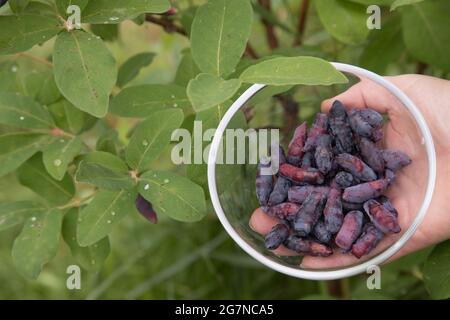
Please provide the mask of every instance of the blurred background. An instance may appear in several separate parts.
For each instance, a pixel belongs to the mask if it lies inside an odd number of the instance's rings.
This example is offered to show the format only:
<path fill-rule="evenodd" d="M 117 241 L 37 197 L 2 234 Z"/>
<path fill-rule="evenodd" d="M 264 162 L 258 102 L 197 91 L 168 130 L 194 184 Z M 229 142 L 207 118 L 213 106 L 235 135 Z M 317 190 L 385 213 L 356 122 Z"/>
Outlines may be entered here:
<path fill-rule="evenodd" d="M 37 281 L 26 280 L 15 271 L 10 254 L 13 241 L 20 231 L 19 227 L 0 233 L 0 299 L 281 299 L 430 299 L 424 282 L 423 265 L 432 248 L 414 254 L 382 267 L 382 290 L 368 290 L 366 284 L 367 274 L 337 281 L 308 281 L 291 278 L 268 269 L 251 258 L 237 246 L 225 232 L 210 206 L 208 217 L 200 222 L 192 224 L 180 223 L 160 215 L 158 225 L 151 225 L 140 216 L 128 215 L 111 234 L 111 253 L 101 270 L 96 273 L 82 272 L 82 290 L 69 291 L 66 287 L 66 267 L 75 263 L 66 244 L 62 240 L 57 257 L 45 268 Z M 250 41 L 258 56 L 273 54 L 312 55 L 330 60 L 361 65 L 383 74 L 424 73 L 448 79 L 449 73 L 418 61 L 407 52 L 401 43 L 392 42 L 396 47 L 386 53 L 391 59 L 380 61 L 367 54 L 367 43 L 359 45 L 348 45 L 334 39 L 325 30 L 320 22 L 314 7 L 310 7 L 301 47 L 291 48 L 292 32 L 296 28 L 300 1 L 288 0 L 271 1 L 280 23 L 276 29 L 280 49 L 273 49 L 267 43 L 264 23 L 254 22 L 254 29 Z M 149 23 L 138 25 L 132 22 L 121 23 L 117 31 L 110 28 L 98 32 L 106 32 L 102 37 L 112 37 L 108 45 L 119 65 L 135 54 L 143 52 L 155 52 L 156 56 L 152 64 L 144 69 L 130 85 L 149 83 L 170 83 L 174 79 L 185 48 L 189 47 L 189 41 L 181 34 L 164 32 L 159 26 Z M 306 87 L 296 89 L 293 96 L 299 107 L 298 114 L 299 119 L 310 121 L 318 111 L 321 101 L 339 92 L 339 88 Z M 258 111 L 251 119 L 253 126 L 272 126 L 286 120 L 286 113 L 279 101 L 269 99 L 257 105 Z M 26 200 L 35 198 L 32 193 L 19 185 L 15 177 L 11 175 L 0 179 L 0 201 Z M 116 128 L 122 141 L 126 141 L 128 132 L 133 123 L 128 119 L 111 118 L 109 122 Z M 18 82 L 20 86 L 21 70 L 41 67 L 38 62 L 25 56 L 16 56 Z M 47 57 L 51 54 L 53 43 L 49 42 L 42 47 L 32 49 L 29 53 L 38 57 Z M 157 163 L 158 168 L 171 168 L 169 148 Z M 204 1 L 176 1 L 182 7 L 205 2 Z M 3 71 L 0 75 L 0 82 L 9 75 Z M 178 167 L 176 171 L 184 171 L 184 167 Z M 372 44 L 370 34 L 367 41 Z M 100 127 L 93 132 L 104 130 Z"/>

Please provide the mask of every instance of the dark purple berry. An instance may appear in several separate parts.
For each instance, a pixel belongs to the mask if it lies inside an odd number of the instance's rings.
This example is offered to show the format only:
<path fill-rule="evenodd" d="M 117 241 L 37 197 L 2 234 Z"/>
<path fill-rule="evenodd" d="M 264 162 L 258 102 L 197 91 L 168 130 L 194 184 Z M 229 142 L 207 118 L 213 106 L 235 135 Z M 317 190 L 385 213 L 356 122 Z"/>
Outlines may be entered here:
<path fill-rule="evenodd" d="M 304 151 L 303 150 L 306 139 L 307 131 L 307 125 L 304 121 L 300 126 L 296 128 L 293 139 L 291 141 L 288 147 L 287 160 L 291 165 L 300 166 Z"/>
<path fill-rule="evenodd" d="M 305 153 L 302 159 L 301 167 L 305 169 L 312 167 L 315 167 L 315 163 L 314 156 L 315 158 L 314 152 L 310 151 L 309 151 Z"/>
<path fill-rule="evenodd" d="M 359 148 L 361 156 L 365 163 L 367 163 L 373 170 L 379 174 L 381 174 L 384 172 L 385 168 L 383 157 L 381 152 L 375 144 L 371 141 L 365 138 L 361 138 L 359 142 Z"/>
<path fill-rule="evenodd" d="M 314 168 L 299 168 L 295 166 L 286 163 L 286 164 L 281 165 L 279 172 L 281 176 L 283 176 L 294 182 L 299 183 L 304 182 L 314 184 L 320 184 L 324 182 L 324 178 L 322 174 L 318 170 Z"/>
<path fill-rule="evenodd" d="M 357 157 L 347 153 L 343 153 L 336 156 L 336 160 L 340 167 L 349 172 L 358 179 L 362 181 L 371 181 L 377 179 L 377 176 L 373 170 L 365 163 Z"/>
<path fill-rule="evenodd" d="M 284 202 L 279 204 L 272 207 L 267 207 L 263 208 L 263 212 L 264 211 L 270 216 L 275 217 L 280 219 L 293 220 L 298 212 L 300 208 L 300 205 L 298 204 L 288 202 Z"/>
<path fill-rule="evenodd" d="M 379 230 L 371 223 L 367 223 L 364 227 L 361 235 L 352 247 L 352 254 L 359 259 L 364 255 L 369 254 L 377 245 L 383 237 L 383 233 Z"/>
<path fill-rule="evenodd" d="M 303 203 L 308 196 L 313 192 L 317 192 L 322 194 L 325 196 L 327 196 L 330 189 L 329 187 L 323 186 L 294 186 L 288 189 L 288 200 L 291 202 L 299 203 Z"/>
<path fill-rule="evenodd" d="M 332 255 L 332 249 L 325 245 L 315 242 L 311 240 L 302 238 L 296 235 L 290 235 L 284 244 L 287 248 L 294 251 L 298 253 L 305 254 L 313 256 L 319 256 L 324 257 Z"/>
<path fill-rule="evenodd" d="M 283 223 L 282 223 L 275 225 L 271 230 L 265 237 L 265 247 L 270 250 L 272 250 L 276 249 L 288 238 L 289 234 L 289 229 L 287 225 Z"/>
<path fill-rule="evenodd" d="M 384 206 L 375 200 L 368 200 L 364 205 L 364 209 L 372 222 L 376 227 L 384 233 L 397 233 L 401 231 L 400 227 L 397 220 L 397 217 Z"/>
<path fill-rule="evenodd" d="M 383 118 L 381 114 L 376 111 L 372 109 L 366 108 L 359 110 L 360 114 L 363 118 L 366 121 L 373 127 L 381 127 L 383 123 Z"/>
<path fill-rule="evenodd" d="M 342 225 L 344 217 L 341 199 L 341 194 L 339 190 L 335 189 L 331 189 L 328 195 L 328 200 L 327 198 L 326 204 L 323 211 L 325 224 L 326 228 L 330 233 L 335 234 L 338 232 Z"/>
<path fill-rule="evenodd" d="M 302 204 L 294 220 L 293 225 L 294 230 L 301 236 L 306 236 L 310 233 L 322 214 L 326 198 L 323 194 L 316 192 L 312 192 L 305 200 Z"/>
<path fill-rule="evenodd" d="M 332 237 L 332 233 L 327 229 L 324 222 L 320 220 L 319 220 L 314 227 L 313 232 L 314 237 L 320 242 L 323 243 L 327 244 L 331 241 Z"/>
<path fill-rule="evenodd" d="M 332 106 L 330 110 L 329 119 L 329 128 L 331 133 L 335 139 L 335 146 L 339 154 L 340 153 L 349 153 L 353 152 L 354 148 L 354 140 L 351 128 L 348 119 L 347 113 L 345 108 L 340 101 L 335 101 Z"/>
<path fill-rule="evenodd" d="M 345 217 L 341 228 L 337 234 L 335 240 L 336 245 L 345 251 L 351 250 L 352 245 L 357 239 L 360 235 L 362 230 L 363 222 L 363 213 L 359 211 L 352 211 L 347 213 Z"/>
<path fill-rule="evenodd" d="M 396 217 L 398 217 L 398 213 L 396 209 L 393 205 L 389 198 L 388 198 L 385 196 L 381 196 L 375 200 L 377 200 L 379 202 L 388 210 Z"/>
<path fill-rule="evenodd" d="M 335 179 L 334 179 L 336 183 L 340 188 L 344 189 L 353 185 L 358 181 L 353 177 L 353 175 L 349 173 L 344 171 L 341 171 L 336 174 Z"/>
<path fill-rule="evenodd" d="M 366 121 L 362 115 L 361 116 L 360 110 L 354 109 L 350 111 L 349 116 L 349 121 L 354 133 L 359 136 L 369 138 L 372 136 L 373 127 Z"/>
<path fill-rule="evenodd" d="M 309 130 L 307 139 L 305 143 L 304 150 L 306 152 L 313 151 L 317 145 L 317 139 L 320 135 L 325 134 L 327 133 L 328 121 L 328 117 L 326 114 L 322 113 L 318 113 L 316 116 L 315 120 L 312 125 L 311 129 Z"/>
<path fill-rule="evenodd" d="M 282 203 L 286 199 L 288 195 L 288 191 L 290 187 L 290 181 L 287 179 L 283 177 L 279 177 L 276 182 L 272 192 L 270 195 L 268 202 L 268 206 L 271 206 L 276 205 Z"/>
<path fill-rule="evenodd" d="M 265 164 L 261 162 L 260 162 L 258 166 L 256 180 L 256 194 L 258 199 L 261 206 L 267 206 L 270 194 L 271 194 L 273 186 L 273 177 L 272 175 L 268 175 L 262 174 L 262 169 L 266 169 L 271 167 L 270 163 Z"/>
<path fill-rule="evenodd" d="M 386 167 L 391 170 L 396 171 L 401 168 L 408 165 L 412 162 L 408 155 L 400 151 L 394 150 L 383 150 L 382 152 L 382 156 L 385 162 Z"/>
<path fill-rule="evenodd" d="M 370 199 L 379 197 L 388 186 L 389 185 L 389 181 L 385 179 L 377 180 L 349 187 L 345 189 L 342 197 L 344 201 L 356 203 L 362 203 Z"/>
<path fill-rule="evenodd" d="M 315 162 L 317 167 L 321 173 L 326 174 L 332 169 L 333 155 L 331 144 L 331 136 L 323 134 L 318 136 L 316 141 L 315 158 Z"/>
<path fill-rule="evenodd" d="M 152 204 L 139 194 L 138 195 L 135 202 L 137 210 L 141 213 L 142 216 L 151 222 L 155 224 L 158 222 L 157 215 L 153 208 Z"/>

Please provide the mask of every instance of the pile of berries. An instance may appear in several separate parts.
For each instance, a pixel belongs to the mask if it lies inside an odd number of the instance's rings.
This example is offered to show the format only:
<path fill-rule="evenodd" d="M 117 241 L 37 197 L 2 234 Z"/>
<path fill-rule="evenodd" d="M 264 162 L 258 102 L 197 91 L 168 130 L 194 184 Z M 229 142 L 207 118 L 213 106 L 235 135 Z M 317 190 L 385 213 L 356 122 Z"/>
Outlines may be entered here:
<path fill-rule="evenodd" d="M 383 117 L 377 112 L 369 108 L 347 111 L 341 102 L 335 101 L 328 115 L 319 113 L 309 131 L 305 122 L 296 129 L 293 138 L 289 145 L 287 155 L 280 146 L 277 154 L 272 154 L 271 159 L 279 162 L 279 172 L 275 175 L 262 175 L 260 169 L 270 167 L 271 163 L 259 163 L 256 181 L 256 193 L 261 207 L 265 213 L 280 220 L 266 236 L 264 245 L 271 251 L 282 245 L 301 254 L 316 256 L 330 256 L 335 248 L 343 252 L 350 252 L 358 258 L 367 254 L 376 247 L 385 234 L 400 232 L 396 210 L 388 198 L 382 195 L 392 183 L 398 170 L 411 163 L 411 159 L 405 154 L 399 151 L 381 149 Z"/>

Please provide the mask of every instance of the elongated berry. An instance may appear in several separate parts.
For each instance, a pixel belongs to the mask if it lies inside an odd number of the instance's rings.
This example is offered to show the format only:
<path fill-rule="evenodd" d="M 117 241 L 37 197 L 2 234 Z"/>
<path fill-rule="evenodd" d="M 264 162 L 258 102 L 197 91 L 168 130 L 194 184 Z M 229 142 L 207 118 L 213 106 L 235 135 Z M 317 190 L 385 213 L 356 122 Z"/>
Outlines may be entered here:
<path fill-rule="evenodd" d="M 333 155 L 331 144 L 331 136 L 323 134 L 317 137 L 316 143 L 317 145 L 315 151 L 315 162 L 317 167 L 321 173 L 326 174 L 332 169 Z"/>
<path fill-rule="evenodd" d="M 305 169 L 312 167 L 315 167 L 314 152 L 310 151 L 307 151 L 303 156 L 302 160 L 301 167 Z"/>
<path fill-rule="evenodd" d="M 283 177 L 278 177 L 272 192 L 270 195 L 268 202 L 268 206 L 271 206 L 279 204 L 283 202 L 287 198 L 289 189 L 291 184 L 289 180 Z"/>
<path fill-rule="evenodd" d="M 344 217 L 341 199 L 341 192 L 336 189 L 331 189 L 328 195 L 328 200 L 327 198 L 326 204 L 323 211 L 325 224 L 326 229 L 332 234 L 336 234 L 341 227 L 344 219 Z"/>
<path fill-rule="evenodd" d="M 313 232 L 314 237 L 319 241 L 319 242 L 328 244 L 331 240 L 332 238 L 332 234 L 326 227 L 324 222 L 320 220 L 319 220 L 314 227 Z"/>
<path fill-rule="evenodd" d="M 308 196 L 309 195 L 313 192 L 317 192 L 322 194 L 327 197 L 330 188 L 326 186 L 293 186 L 289 188 L 288 193 L 288 200 L 291 202 L 299 203 L 303 203 Z"/>
<path fill-rule="evenodd" d="M 326 198 L 323 194 L 316 192 L 312 192 L 305 200 L 302 204 L 294 220 L 293 225 L 294 230 L 301 236 L 306 236 L 311 233 L 312 229 L 319 219 L 322 213 Z"/>
<path fill-rule="evenodd" d="M 152 204 L 139 194 L 138 195 L 135 202 L 135 204 L 137 209 L 141 214 L 142 216 L 151 222 L 155 224 L 158 222 L 157 214 L 156 213 L 153 208 Z"/>
<path fill-rule="evenodd" d="M 376 173 L 365 163 L 357 157 L 347 153 L 342 153 L 335 158 L 340 167 L 349 172 L 358 179 L 362 181 L 371 181 L 377 179 Z"/>
<path fill-rule="evenodd" d="M 384 160 L 381 152 L 378 148 L 373 142 L 366 138 L 361 138 L 359 142 L 359 148 L 361 156 L 365 163 L 367 163 L 373 170 L 379 174 L 384 173 L 385 167 Z"/>
<path fill-rule="evenodd" d="M 356 203 L 362 203 L 370 199 L 379 197 L 388 186 L 389 185 L 389 181 L 385 179 L 380 179 L 378 180 L 372 181 L 357 185 L 349 187 L 345 189 L 342 197 L 344 201 Z"/>
<path fill-rule="evenodd" d="M 324 182 L 324 178 L 322 174 L 318 170 L 314 168 L 299 168 L 292 165 L 286 163 L 280 166 L 279 174 L 283 176 L 294 182 L 300 183 L 303 182 L 314 184 L 320 184 Z"/>
<path fill-rule="evenodd" d="M 344 221 L 341 228 L 337 234 L 335 240 L 336 245 L 345 251 L 349 251 L 353 243 L 357 240 L 361 233 L 363 224 L 363 213 L 360 211 L 351 211 L 344 216 Z"/>
<path fill-rule="evenodd" d="M 353 245 L 352 248 L 352 254 L 359 259 L 363 256 L 368 254 L 376 247 L 383 237 L 383 233 L 379 230 L 371 223 L 366 223 L 363 228 L 363 231 L 361 235 Z"/>
<path fill-rule="evenodd" d="M 279 204 L 272 207 L 263 207 L 263 210 L 270 216 L 275 217 L 280 219 L 293 220 L 300 209 L 300 205 L 295 203 L 285 202 Z"/>
<path fill-rule="evenodd" d="M 389 198 L 385 196 L 380 196 L 380 197 L 376 199 L 379 203 L 380 203 L 396 217 L 398 217 L 398 212 L 394 206 L 393 205 Z"/>
<path fill-rule="evenodd" d="M 385 172 L 384 177 L 387 181 L 388 179 L 389 184 L 392 184 L 394 181 L 396 176 L 395 172 L 389 169 L 386 169 Z"/>
<path fill-rule="evenodd" d="M 344 171 L 341 171 L 337 173 L 334 179 L 335 183 L 339 186 L 337 187 L 344 189 L 353 185 L 356 184 L 357 180 L 354 178 L 352 174 Z"/>
<path fill-rule="evenodd" d="M 287 248 L 296 252 L 307 255 L 325 257 L 329 256 L 333 253 L 331 248 L 323 244 L 318 243 L 311 240 L 302 238 L 296 235 L 290 235 L 284 244 Z"/>
<path fill-rule="evenodd" d="M 281 224 L 276 224 L 271 230 L 265 237 L 265 247 L 270 250 L 272 250 L 276 249 L 288 238 L 289 234 L 289 229 L 287 225 L 283 223 L 279 223 Z"/>
<path fill-rule="evenodd" d="M 304 121 L 301 125 L 296 128 L 294 135 L 288 147 L 287 160 L 291 164 L 296 166 L 300 166 L 304 151 L 303 150 L 306 139 L 307 131 L 307 125 Z"/>
<path fill-rule="evenodd" d="M 394 172 L 403 167 L 409 165 L 412 161 L 409 156 L 404 153 L 400 151 L 394 150 L 383 150 L 382 152 L 382 156 L 385 162 L 386 167 L 389 169 L 394 171 Z"/>
<path fill-rule="evenodd" d="M 361 114 L 360 110 L 354 109 L 349 112 L 349 121 L 352 129 L 354 133 L 362 137 L 370 138 L 372 135 L 373 128 Z"/>
<path fill-rule="evenodd" d="M 256 178 L 256 194 L 258 199 L 261 206 L 267 206 L 270 194 L 271 194 L 273 187 L 273 177 L 272 175 L 268 175 L 262 174 L 262 170 L 265 169 L 270 168 L 270 163 L 264 164 L 266 163 L 260 162 L 258 166 Z"/>
<path fill-rule="evenodd" d="M 375 200 L 368 200 L 364 205 L 364 209 L 372 222 L 376 227 L 384 233 L 397 233 L 401 231 L 400 227 L 397 220 L 397 217 L 384 206 Z"/>
<path fill-rule="evenodd" d="M 383 122 L 383 117 L 381 114 L 374 110 L 369 108 L 363 108 L 365 109 L 360 109 L 359 111 L 364 120 L 368 122 L 372 127 L 378 127 L 382 126 Z"/>
<path fill-rule="evenodd" d="M 317 144 L 317 139 L 320 135 L 325 134 L 327 133 L 328 123 L 328 117 L 326 114 L 322 113 L 318 113 L 308 133 L 308 135 L 307 139 L 305 143 L 304 150 L 306 152 L 313 151 L 315 148 Z"/>
<path fill-rule="evenodd" d="M 347 113 L 345 108 L 340 101 L 335 101 L 332 106 L 330 110 L 329 119 L 329 125 L 330 133 L 334 136 L 335 140 L 335 146 L 339 154 L 340 153 L 351 153 L 354 149 L 354 140 L 353 135 L 348 119 Z"/>

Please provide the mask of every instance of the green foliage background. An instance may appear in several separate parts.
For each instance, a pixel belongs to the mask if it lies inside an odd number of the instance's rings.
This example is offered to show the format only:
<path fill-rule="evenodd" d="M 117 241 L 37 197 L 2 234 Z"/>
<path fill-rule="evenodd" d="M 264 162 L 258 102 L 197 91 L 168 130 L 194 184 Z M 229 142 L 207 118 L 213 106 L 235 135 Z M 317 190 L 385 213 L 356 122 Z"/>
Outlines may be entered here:
<path fill-rule="evenodd" d="M 288 57 L 307 56 L 360 65 L 381 74 L 422 73 L 450 79 L 450 34 L 448 22 L 449 2 L 445 0 L 396 0 L 371 1 L 367 0 L 283 0 L 261 1 L 211 0 L 206 7 L 203 0 L 171 1 L 177 12 L 173 15 L 152 14 L 166 11 L 167 1 L 125 0 L 122 5 L 130 10 L 117 10 L 105 0 L 10 1 L 15 17 L 7 6 L 0 9 L 0 113 L 0 155 L 24 145 L 27 152 L 1 163 L 0 194 L 0 267 L 0 299 L 73 298 L 86 299 L 332 299 L 445 299 L 450 297 L 449 256 L 449 241 L 403 258 L 382 268 L 382 290 L 368 291 L 364 275 L 338 281 L 318 282 L 293 279 L 267 269 L 241 251 L 224 232 L 202 190 L 205 181 L 203 168 L 176 167 L 171 164 L 168 132 L 180 126 L 188 128 L 195 116 L 214 128 L 230 100 L 249 85 L 267 75 L 276 87 L 272 94 L 282 93 L 282 97 L 258 102 L 258 112 L 248 118 L 251 127 L 284 126 L 289 135 L 289 117 L 311 120 L 322 100 L 339 92 L 341 85 L 290 88 L 297 84 L 318 84 L 333 73 L 320 61 L 307 61 L 305 65 L 315 72 L 315 77 L 303 78 L 299 72 L 279 77 L 269 61 Z M 144 192 L 147 182 L 163 188 L 166 180 L 172 180 L 171 188 L 194 206 L 193 212 L 185 212 L 181 204 L 165 214 L 156 206 L 160 222 L 152 226 L 133 209 L 136 191 Z M 63 30 L 64 8 L 69 4 L 85 6 L 83 26 L 88 32 Z M 229 6 L 231 23 L 224 23 L 224 30 L 232 35 L 220 43 L 208 24 L 216 24 L 221 5 Z M 71 263 L 83 266 L 82 291 L 66 290 L 66 269 Z M 366 28 L 367 4 L 382 4 L 382 29 L 370 31 Z M 152 144 L 150 137 L 159 136 L 153 152 L 142 164 L 140 144 Z M 52 127 L 42 126 L 43 121 L 17 117 L 32 106 L 39 118 L 52 123 Z M 14 37 L 48 24 L 53 26 L 38 34 L 41 39 Z M 81 69 L 76 49 L 82 49 L 91 59 Z M 113 202 L 118 201 L 111 216 L 95 216 Z M 170 202 L 173 198 L 163 199 L 155 192 L 147 197 L 154 203 Z M 127 174 L 130 169 L 145 174 L 137 183 Z M 11 99 L 21 113 L 8 113 L 2 106 L 11 104 Z M 293 115 L 283 103 L 287 98 L 298 106 Z M 141 104 L 150 102 L 147 109 L 131 109 L 129 100 Z M 214 64 L 213 52 L 223 52 L 223 60 Z M 76 203 L 71 199 L 75 192 L 72 179 L 76 178 Z M 184 191 L 197 187 L 196 197 Z M 332 83 L 342 83 L 342 78 L 335 74 Z M 33 231 L 39 223 L 43 234 Z M 53 125 L 65 131 L 51 131 Z M 94 149 L 109 153 L 99 155 Z M 20 93 L 20 99 L 10 95 Z M 7 216 L 10 211 L 20 214 Z M 155 172 L 161 177 L 152 179 Z"/>

